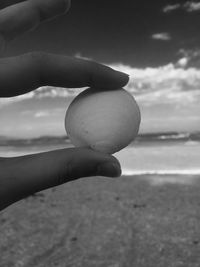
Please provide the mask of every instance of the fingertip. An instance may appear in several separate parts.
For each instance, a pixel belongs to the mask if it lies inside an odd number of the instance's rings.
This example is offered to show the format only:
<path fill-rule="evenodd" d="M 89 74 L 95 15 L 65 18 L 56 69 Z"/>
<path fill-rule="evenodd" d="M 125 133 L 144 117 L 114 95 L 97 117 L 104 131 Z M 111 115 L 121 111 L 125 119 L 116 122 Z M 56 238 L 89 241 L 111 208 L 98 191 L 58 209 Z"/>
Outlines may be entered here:
<path fill-rule="evenodd" d="M 111 155 L 100 152 L 95 151 L 91 149 L 85 148 L 74 148 L 73 151 L 72 158 L 71 162 L 73 163 L 70 168 L 70 174 L 68 173 L 72 180 L 83 177 L 100 176 L 113 177 L 119 177 L 121 174 L 121 168 L 120 163 L 117 158 Z"/>
<path fill-rule="evenodd" d="M 128 83 L 129 79 L 129 75 L 125 73 L 118 71 L 115 70 L 107 66 L 98 64 L 98 66 L 97 67 L 93 69 L 93 73 L 91 81 L 92 84 L 91 85 L 92 87 L 96 87 L 104 89 L 116 89 L 120 88 L 124 86 Z"/>
<path fill-rule="evenodd" d="M 103 163 L 102 165 L 102 163 L 98 165 L 97 169 L 97 173 L 95 174 L 99 175 L 111 177 L 116 178 L 116 177 L 120 177 L 121 175 L 121 169 L 119 164 L 111 162 L 107 162 Z"/>
<path fill-rule="evenodd" d="M 116 86 L 118 85 L 119 87 L 123 87 L 128 83 L 129 79 L 129 75 L 123 72 L 113 70 L 113 85 L 117 84 L 116 85 Z"/>

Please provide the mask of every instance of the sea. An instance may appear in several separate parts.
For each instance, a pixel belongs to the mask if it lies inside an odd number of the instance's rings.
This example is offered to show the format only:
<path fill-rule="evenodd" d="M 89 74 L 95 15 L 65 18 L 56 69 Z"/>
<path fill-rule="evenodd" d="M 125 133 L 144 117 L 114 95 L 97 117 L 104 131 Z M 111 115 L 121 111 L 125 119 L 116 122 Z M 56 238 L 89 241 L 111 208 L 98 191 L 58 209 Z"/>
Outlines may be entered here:
<path fill-rule="evenodd" d="M 169 132 L 165 133 L 159 132 L 161 133 L 152 133 L 140 134 L 130 145 L 113 155 L 120 161 L 122 168 L 122 175 L 126 176 L 141 175 L 200 175 L 200 132 L 186 133 L 188 132 Z M 73 146 L 67 136 L 44 136 L 32 139 L 14 139 L 2 136 L 0 138 L 0 157 L 13 157 L 58 149 L 73 147 Z"/>

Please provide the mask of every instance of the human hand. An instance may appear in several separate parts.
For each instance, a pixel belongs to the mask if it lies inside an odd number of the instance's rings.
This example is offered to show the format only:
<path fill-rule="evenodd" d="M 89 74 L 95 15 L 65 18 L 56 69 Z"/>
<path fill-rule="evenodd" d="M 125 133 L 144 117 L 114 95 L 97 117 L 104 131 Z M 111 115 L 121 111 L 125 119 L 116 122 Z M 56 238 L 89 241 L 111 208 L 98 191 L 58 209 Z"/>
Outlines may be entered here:
<path fill-rule="evenodd" d="M 36 154 L 10 158 L 0 158 L 0 211 L 15 202 L 36 192 L 68 182 L 82 177 L 95 176 L 100 175 L 114 177 L 119 176 L 121 172 L 118 160 L 113 156 L 83 148 L 69 148 Z M 20 56 L 0 59 L 0 97 L 9 97 L 24 94 L 37 88 L 46 85 L 71 88 L 84 87 L 98 87 L 111 90 L 124 86 L 128 81 L 128 76 L 123 73 L 115 71 L 108 67 L 91 61 L 40 52 L 31 52 Z M 56 16 L 66 13 L 70 6 L 70 0 L 30 0 L 26 1 L 14 0 L 10 0 L 12 5 L 5 8 L 0 11 L 0 45 L 1 50 L 7 42 L 15 38 L 19 35 L 37 26 L 42 22 L 53 18 Z"/>

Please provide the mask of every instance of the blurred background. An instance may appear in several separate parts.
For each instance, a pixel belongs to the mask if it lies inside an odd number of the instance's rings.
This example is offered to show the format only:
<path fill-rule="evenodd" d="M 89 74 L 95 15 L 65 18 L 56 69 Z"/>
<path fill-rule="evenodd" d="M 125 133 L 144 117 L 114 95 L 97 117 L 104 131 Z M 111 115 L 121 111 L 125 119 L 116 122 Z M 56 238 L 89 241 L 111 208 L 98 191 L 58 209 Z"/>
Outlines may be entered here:
<path fill-rule="evenodd" d="M 200 104 L 200 36 L 199 32 L 200 18 L 200 1 L 168 0 L 150 1 L 144 0 L 108 1 L 104 0 L 100 1 L 84 0 L 86 1 L 73 1 L 70 11 L 63 16 L 45 23 L 35 30 L 25 34 L 18 39 L 9 43 L 3 57 L 13 56 L 36 50 L 94 60 L 130 74 L 130 82 L 125 88 L 136 98 L 141 110 L 142 119 L 139 136 L 129 147 L 116 154 L 123 166 L 123 173 L 128 175 L 138 173 L 200 173 L 200 163 Z M 0 120 L 1 124 L 0 133 L 1 156 L 12 156 L 58 148 L 62 148 L 71 145 L 66 135 L 64 124 L 64 119 L 67 108 L 74 97 L 84 89 L 73 89 L 49 87 L 45 86 L 25 95 L 17 97 L 0 99 Z M 2 0 L 1 6 L 9 3 Z"/>

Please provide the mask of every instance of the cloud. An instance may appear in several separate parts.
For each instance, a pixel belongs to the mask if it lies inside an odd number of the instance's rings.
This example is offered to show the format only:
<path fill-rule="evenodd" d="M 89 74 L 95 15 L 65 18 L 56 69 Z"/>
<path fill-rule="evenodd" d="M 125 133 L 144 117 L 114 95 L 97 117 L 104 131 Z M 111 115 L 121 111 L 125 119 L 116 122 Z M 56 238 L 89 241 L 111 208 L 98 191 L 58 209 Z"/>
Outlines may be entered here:
<path fill-rule="evenodd" d="M 38 118 L 50 116 L 50 112 L 46 110 L 43 110 L 36 112 L 34 115 L 35 118 Z"/>
<path fill-rule="evenodd" d="M 34 98 L 36 99 L 49 98 L 66 98 L 75 96 L 85 89 L 86 88 L 78 88 L 74 89 L 68 88 L 70 89 L 65 88 L 49 86 L 42 86 L 44 87 L 40 87 L 34 91 L 30 92 L 26 94 L 14 97 L 8 98 L 0 98 L 0 108 L 5 107 L 3 106 L 11 104 L 13 103 L 22 101 Z"/>
<path fill-rule="evenodd" d="M 74 56 L 77 58 L 81 59 L 90 60 L 92 59 L 88 57 L 84 57 L 81 53 L 82 52 L 77 52 Z"/>
<path fill-rule="evenodd" d="M 183 57 L 181 58 L 177 61 L 177 65 L 181 67 L 186 67 L 188 63 L 189 59 L 187 57 Z"/>
<path fill-rule="evenodd" d="M 168 5 L 163 8 L 163 12 L 166 13 L 168 13 L 174 10 L 176 10 L 180 8 L 182 6 L 179 4 L 175 4 L 173 5 Z"/>
<path fill-rule="evenodd" d="M 179 55 L 183 57 L 180 59 L 182 62 L 182 64 L 184 60 L 187 61 L 185 65 L 188 66 L 193 67 L 200 68 L 200 50 L 199 48 L 197 49 L 180 49 L 179 51 Z"/>
<path fill-rule="evenodd" d="M 125 88 L 136 97 L 138 101 L 144 102 L 148 105 L 158 100 L 163 102 L 169 102 L 173 103 L 184 102 L 200 101 L 200 68 L 190 63 L 200 56 L 200 50 L 185 50 L 183 49 L 179 51 L 180 59 L 176 62 L 157 67 L 136 68 L 126 65 L 118 63 L 109 64 L 109 66 L 115 69 L 130 74 L 130 80 L 128 84 Z M 59 98 L 65 98 L 67 99 L 75 97 L 86 88 L 73 89 L 59 88 L 61 87 L 43 86 L 34 91 L 24 95 L 11 98 L 0 99 L 0 108 L 12 103 L 22 101 L 33 99 Z M 35 115 L 36 118 L 47 116 L 49 114 L 39 111 Z"/>
<path fill-rule="evenodd" d="M 177 3 L 177 4 L 172 5 L 168 5 L 164 7 L 163 7 L 162 11 L 165 13 L 169 13 L 178 9 L 181 9 L 186 11 L 187 12 L 191 12 L 200 11 L 200 2 L 188 1 L 186 3 L 182 4 Z"/>
<path fill-rule="evenodd" d="M 22 115 L 26 115 L 30 116 L 32 113 L 34 117 L 36 118 L 51 117 L 51 118 L 56 116 L 56 117 L 61 115 L 62 113 L 63 115 L 63 108 L 64 107 L 60 108 L 55 107 L 55 108 L 48 110 L 44 109 L 46 110 L 41 110 L 37 111 L 33 114 L 33 111 L 31 110 L 26 111 L 22 111 L 21 115 L 22 113 Z"/>
<path fill-rule="evenodd" d="M 171 37 L 169 33 L 163 32 L 161 33 L 156 33 L 151 36 L 152 39 L 158 40 L 167 41 L 171 40 Z"/>
<path fill-rule="evenodd" d="M 189 1 L 185 3 L 183 7 L 184 7 L 184 9 L 188 12 L 200 11 L 200 2 L 189 2 Z"/>
<path fill-rule="evenodd" d="M 192 67 L 188 68 L 183 68 L 179 61 L 179 66 L 176 61 L 176 63 L 170 63 L 166 65 L 158 67 L 153 68 L 149 67 L 141 69 L 135 68 L 121 64 L 116 65 L 112 65 L 112 67 L 130 74 L 130 81 L 125 88 L 135 96 L 137 100 L 150 105 L 155 102 L 159 101 L 165 103 L 177 103 L 181 102 L 182 103 L 200 101 L 200 69 Z"/>
<path fill-rule="evenodd" d="M 26 99 L 30 99 L 34 97 L 35 93 L 34 95 L 34 92 L 29 92 L 29 93 L 22 95 L 10 98 L 0 98 L 0 108 L 5 107 L 3 106 L 8 105 L 12 103 L 22 101 Z"/>

